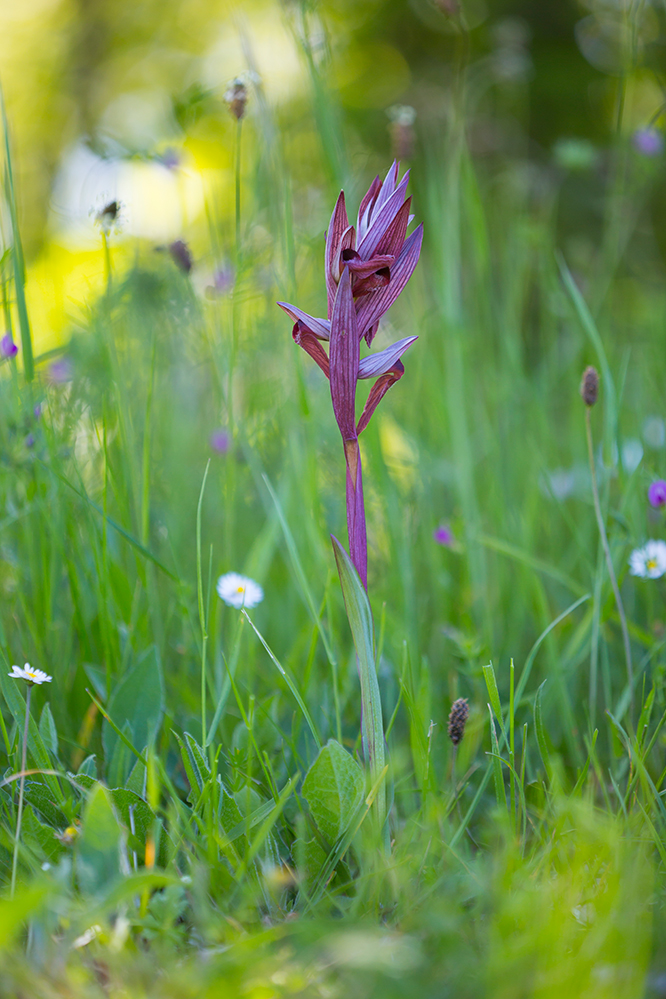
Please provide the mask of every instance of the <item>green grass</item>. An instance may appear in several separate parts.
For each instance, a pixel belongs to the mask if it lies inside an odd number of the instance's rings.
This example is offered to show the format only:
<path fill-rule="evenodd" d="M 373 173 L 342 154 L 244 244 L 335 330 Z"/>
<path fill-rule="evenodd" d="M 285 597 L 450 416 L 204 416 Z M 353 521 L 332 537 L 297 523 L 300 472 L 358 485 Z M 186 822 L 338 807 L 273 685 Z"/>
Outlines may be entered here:
<path fill-rule="evenodd" d="M 36 357 L 34 378 L 7 361 L 0 384 L 0 638 L 5 782 L 0 792 L 0 960 L 4 996 L 284 996 L 635 997 L 658 995 L 666 931 L 664 583 L 628 577 L 627 555 L 648 537 L 664 537 L 664 517 L 647 509 L 647 485 L 666 473 L 664 451 L 649 445 L 631 473 L 618 455 L 664 407 L 663 273 L 635 224 L 651 177 L 626 167 L 607 190 L 606 232 L 588 271 L 566 263 L 557 223 L 562 187 L 527 183 L 517 161 L 492 169 L 472 159 L 465 143 L 464 96 L 442 134 L 426 133 L 413 167 L 414 208 L 426 225 L 426 246 L 416 275 L 387 319 L 403 335 L 419 333 L 399 381 L 362 437 L 373 609 L 389 768 L 371 786 L 362 770 L 360 695 L 353 647 L 329 536 L 345 537 L 343 457 L 324 378 L 294 345 L 278 297 L 323 312 L 322 235 L 342 177 L 353 205 L 377 168 L 349 148 L 325 79 L 311 59 L 314 110 L 322 146 L 315 169 L 322 217 L 306 218 L 299 202 L 308 163 L 287 164 L 278 121 L 247 119 L 235 286 L 217 301 L 201 298 L 168 256 L 138 244 L 132 266 L 114 262 L 108 291 L 81 304 L 63 350 L 73 374 L 64 385 L 49 380 L 49 359 Z M 579 376 L 590 362 L 602 372 L 600 401 L 592 413 L 603 513 L 629 623 L 635 676 L 633 717 L 617 614 L 592 504 Z M 18 797 L 25 692 L 5 673 L 26 661 L 54 675 L 53 685 L 33 690 L 27 778 L 16 898 L 8 897 Z M 249 574 L 265 587 L 265 601 L 246 617 L 218 601 L 214 581 L 230 569 Z M 2 257 L 3 299 L 28 344 L 20 245 Z M 237 216 L 210 196 L 206 247 L 235 247 Z M 445 733 L 449 706 L 460 695 L 470 700 L 470 720 L 456 757 Z M 563 500 L 547 488 L 550 472 L 582 465 L 575 490 Z M 391 804 L 388 850 L 368 816 L 383 794 Z M 211 454 L 208 435 L 221 424 L 231 435 L 227 454 Z M 446 520 L 457 538 L 451 550 L 434 544 L 431 532 Z M 608 155 L 624 164 L 631 152 L 620 138 Z M 6 159 L 5 196 L 15 206 Z"/>

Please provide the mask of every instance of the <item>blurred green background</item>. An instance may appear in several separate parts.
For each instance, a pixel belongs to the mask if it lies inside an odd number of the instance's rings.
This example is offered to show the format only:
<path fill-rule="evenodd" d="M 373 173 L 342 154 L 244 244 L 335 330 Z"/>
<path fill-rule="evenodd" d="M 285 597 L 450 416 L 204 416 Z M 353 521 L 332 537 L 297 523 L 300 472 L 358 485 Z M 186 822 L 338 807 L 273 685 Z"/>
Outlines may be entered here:
<path fill-rule="evenodd" d="M 560 228 L 582 264 L 587 263 L 603 220 L 608 163 L 604 153 L 618 131 L 627 134 L 651 122 L 662 106 L 665 61 L 663 4 L 608 0 L 550 3 L 508 0 L 437 0 L 379 0 L 308 2 L 133 2 L 92 0 L 5 0 L 0 6 L 0 70 L 15 147 L 22 226 L 32 280 L 28 293 L 37 316 L 36 342 L 51 345 L 70 305 L 95 280 L 84 254 L 93 238 L 88 213 L 103 195 L 120 193 L 130 215 L 126 233 L 161 240 L 172 238 L 204 226 L 205 202 L 213 187 L 232 200 L 233 122 L 220 109 L 228 80 L 249 69 L 255 71 L 299 192 L 297 208 L 309 215 L 313 229 L 323 226 L 331 189 L 389 159 L 394 146 L 418 162 L 445 127 L 457 65 L 470 64 L 467 141 L 484 174 L 498 176 L 509 163 L 533 167 L 544 199 L 560 183 L 566 188 L 558 208 Z M 308 80 L 308 58 L 316 62 L 333 94 L 348 155 L 332 131 L 320 130 Z M 397 105 L 415 109 L 414 138 L 400 139 L 386 114 Z M 655 244 L 664 253 L 665 195 L 651 193 Z M 255 101 L 247 116 L 251 142 L 266 142 L 266 118 Z"/>

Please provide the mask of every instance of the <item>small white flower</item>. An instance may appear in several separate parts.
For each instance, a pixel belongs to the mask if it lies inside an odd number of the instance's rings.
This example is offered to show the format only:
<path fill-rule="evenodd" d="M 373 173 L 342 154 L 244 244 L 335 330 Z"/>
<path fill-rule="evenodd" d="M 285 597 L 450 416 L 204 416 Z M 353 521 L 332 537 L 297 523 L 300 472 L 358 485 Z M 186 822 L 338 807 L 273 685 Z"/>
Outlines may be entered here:
<path fill-rule="evenodd" d="M 234 572 L 230 572 L 220 577 L 217 583 L 217 592 L 221 599 L 228 605 L 239 609 L 243 607 L 251 608 L 263 601 L 264 593 L 262 587 L 252 579 L 240 575 Z"/>
<path fill-rule="evenodd" d="M 659 540 L 649 540 L 643 548 L 636 549 L 630 554 L 629 562 L 631 574 L 639 577 L 655 579 L 660 577 L 666 573 L 666 542 Z"/>
<path fill-rule="evenodd" d="M 46 682 L 51 682 L 53 678 L 41 670 L 32 668 L 29 663 L 26 663 L 23 669 L 15 665 L 12 666 L 12 672 L 7 675 L 12 678 L 23 679 L 32 684 L 36 684 L 40 685 Z"/>
<path fill-rule="evenodd" d="M 89 944 L 98 936 L 102 933 L 102 927 L 98 924 L 94 924 L 87 929 L 78 937 L 72 942 L 72 948 L 77 949 L 83 948 Z"/>

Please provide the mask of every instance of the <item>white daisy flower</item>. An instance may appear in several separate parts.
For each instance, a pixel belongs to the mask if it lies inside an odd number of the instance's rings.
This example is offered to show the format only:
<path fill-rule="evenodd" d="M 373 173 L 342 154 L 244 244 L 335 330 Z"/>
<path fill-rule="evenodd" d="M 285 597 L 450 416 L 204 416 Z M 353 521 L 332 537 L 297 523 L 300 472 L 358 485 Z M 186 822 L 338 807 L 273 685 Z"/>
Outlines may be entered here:
<path fill-rule="evenodd" d="M 631 574 L 639 577 L 655 579 L 660 577 L 666 573 L 666 542 L 659 540 L 649 540 L 644 547 L 633 550 L 629 559 L 630 570 Z"/>
<path fill-rule="evenodd" d="M 262 587 L 253 580 L 234 572 L 230 572 L 220 577 L 217 583 L 217 593 L 225 603 L 238 609 L 254 607 L 263 600 L 264 594 Z"/>
<path fill-rule="evenodd" d="M 12 678 L 23 679 L 32 684 L 36 684 L 40 685 L 46 682 L 51 682 L 53 678 L 41 670 L 32 668 L 29 663 L 26 663 L 23 669 L 14 664 L 12 667 L 12 672 L 7 675 Z"/>

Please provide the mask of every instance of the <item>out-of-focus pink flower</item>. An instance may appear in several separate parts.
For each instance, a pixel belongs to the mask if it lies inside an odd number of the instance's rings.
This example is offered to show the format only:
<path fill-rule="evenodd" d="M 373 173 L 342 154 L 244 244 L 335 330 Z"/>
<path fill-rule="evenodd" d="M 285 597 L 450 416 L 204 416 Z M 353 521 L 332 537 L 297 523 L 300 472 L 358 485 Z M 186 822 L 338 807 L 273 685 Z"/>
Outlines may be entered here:
<path fill-rule="evenodd" d="M 641 128 L 634 132 L 632 140 L 635 150 L 642 155 L 648 157 L 655 157 L 661 154 L 664 149 L 664 137 L 661 131 L 653 128 Z"/>
<path fill-rule="evenodd" d="M 214 273 L 212 283 L 206 287 L 205 292 L 207 298 L 214 299 L 225 295 L 233 288 L 235 280 L 235 272 L 233 267 L 227 265 L 217 269 Z"/>
<path fill-rule="evenodd" d="M 13 357 L 18 353 L 18 347 L 14 342 L 11 333 L 7 332 L 0 340 L 0 357 L 7 359 Z"/>
<path fill-rule="evenodd" d="M 446 547 L 451 547 L 454 541 L 453 533 L 448 525 L 443 524 L 438 526 L 433 533 L 433 539 L 439 544 Z"/>
<path fill-rule="evenodd" d="M 648 490 L 648 500 L 652 507 L 657 508 L 666 506 L 666 480 L 657 480 L 651 484 Z"/>
<path fill-rule="evenodd" d="M 209 443 L 212 450 L 216 453 L 222 455 L 228 453 L 231 445 L 231 441 L 229 433 L 225 429 L 221 428 L 212 432 L 209 438 Z"/>
<path fill-rule="evenodd" d="M 73 369 L 71 360 L 66 357 L 62 357 L 50 364 L 48 371 L 48 377 L 51 382 L 55 384 L 64 384 L 72 379 Z"/>

